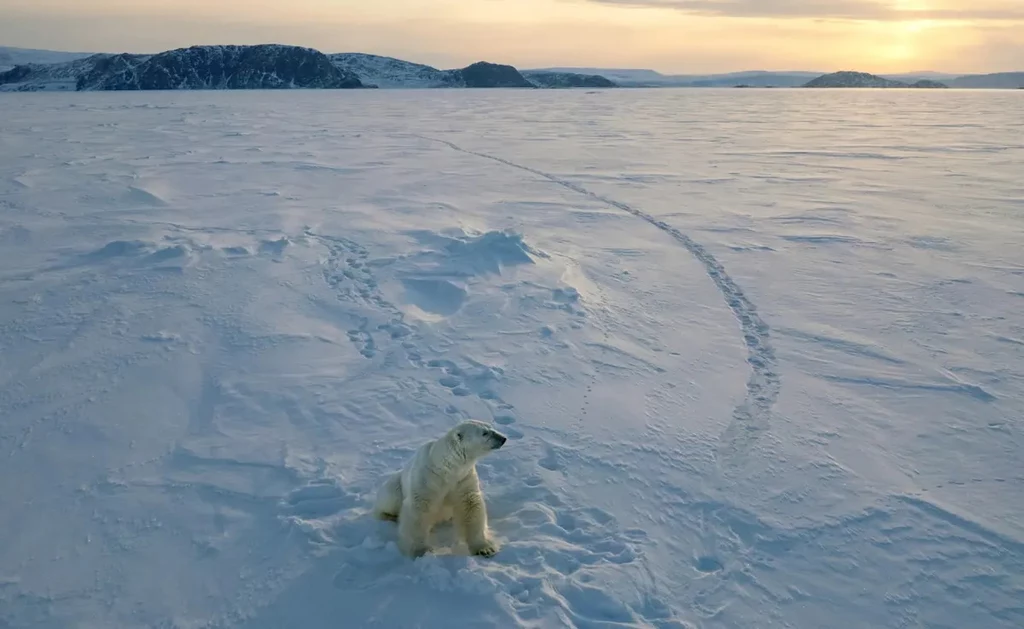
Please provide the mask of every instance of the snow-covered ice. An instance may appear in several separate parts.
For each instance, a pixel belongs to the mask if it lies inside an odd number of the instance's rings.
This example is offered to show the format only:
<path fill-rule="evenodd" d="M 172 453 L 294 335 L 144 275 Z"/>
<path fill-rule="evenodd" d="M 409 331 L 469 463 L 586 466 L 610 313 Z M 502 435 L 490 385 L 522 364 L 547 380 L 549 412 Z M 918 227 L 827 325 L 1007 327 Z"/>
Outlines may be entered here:
<path fill-rule="evenodd" d="M 0 597 L 0 627 L 326 628 L 330 627 L 979 628 L 1024 627 L 1024 209 L 1022 92 L 676 90 L 398 92 L 7 94 L 0 98 Z M 368 517 L 377 485 L 424 441 L 469 416 L 496 422 L 513 440 L 479 465 L 493 529 L 503 548 L 493 560 L 468 557 L 442 528 L 437 553 L 412 562 L 397 552 L 394 525 Z"/>

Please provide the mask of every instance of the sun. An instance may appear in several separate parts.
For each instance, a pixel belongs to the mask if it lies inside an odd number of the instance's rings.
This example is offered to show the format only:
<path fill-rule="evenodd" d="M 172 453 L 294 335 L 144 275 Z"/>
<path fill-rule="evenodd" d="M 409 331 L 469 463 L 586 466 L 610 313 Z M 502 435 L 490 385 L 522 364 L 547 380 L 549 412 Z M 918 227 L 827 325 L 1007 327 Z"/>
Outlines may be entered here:
<path fill-rule="evenodd" d="M 878 47 L 877 52 L 879 58 L 888 64 L 903 65 L 904 62 L 912 62 L 921 56 L 921 49 L 927 37 L 927 31 L 939 25 L 933 20 L 908 20 L 884 25 L 884 43 Z"/>
<path fill-rule="evenodd" d="M 886 46 L 879 50 L 879 56 L 888 62 L 900 62 L 913 60 L 918 56 L 916 47 L 913 44 L 904 42 L 894 42 L 893 44 Z"/>
<path fill-rule="evenodd" d="M 936 22 L 932 20 L 914 20 L 914 21 L 901 22 L 902 29 L 905 33 L 912 34 L 917 34 L 930 29 L 936 26 Z"/>
<path fill-rule="evenodd" d="M 902 30 L 906 33 L 911 34 L 915 34 L 920 32 L 926 28 L 926 27 L 916 20 L 911 22 L 905 22 L 901 24 Z"/>

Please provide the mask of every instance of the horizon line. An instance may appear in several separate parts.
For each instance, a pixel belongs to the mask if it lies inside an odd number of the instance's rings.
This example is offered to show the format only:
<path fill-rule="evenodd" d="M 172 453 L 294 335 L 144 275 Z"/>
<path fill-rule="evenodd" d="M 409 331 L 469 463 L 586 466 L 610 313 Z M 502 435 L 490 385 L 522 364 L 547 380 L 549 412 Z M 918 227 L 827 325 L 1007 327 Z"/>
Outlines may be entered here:
<path fill-rule="evenodd" d="M 623 67 L 592 65 L 567 65 L 551 64 L 542 66 L 522 67 L 515 64 L 498 61 L 487 61 L 491 63 L 508 65 L 522 71 L 533 71 L 556 70 L 575 71 L 579 70 L 623 72 L 651 72 L 666 77 L 708 77 L 739 74 L 763 73 L 768 74 L 817 74 L 824 75 L 847 71 L 862 72 L 879 76 L 919 75 L 932 74 L 950 77 L 1020 73 L 1024 70 L 983 71 L 963 73 L 932 70 L 919 70 L 884 72 L 876 72 L 868 70 L 852 70 L 853 65 L 843 69 L 833 70 L 771 70 L 750 68 L 712 72 L 674 71 L 670 72 L 647 67 Z M 206 44 L 190 44 L 152 52 L 141 52 L 122 50 L 118 52 L 102 51 L 76 51 L 18 46 L 8 46 L 0 43 L 0 49 L 88 56 L 100 54 L 110 54 L 156 55 L 165 52 L 205 46 L 245 46 L 268 45 L 291 46 L 315 50 L 324 54 L 361 54 L 387 58 L 434 67 L 441 70 L 458 68 L 445 68 L 388 54 L 353 50 L 333 52 L 327 52 L 319 48 L 303 44 L 292 44 L 269 41 L 261 44 L 236 44 L 228 43 Z M 475 63 L 488 60 L 479 58 Z"/>

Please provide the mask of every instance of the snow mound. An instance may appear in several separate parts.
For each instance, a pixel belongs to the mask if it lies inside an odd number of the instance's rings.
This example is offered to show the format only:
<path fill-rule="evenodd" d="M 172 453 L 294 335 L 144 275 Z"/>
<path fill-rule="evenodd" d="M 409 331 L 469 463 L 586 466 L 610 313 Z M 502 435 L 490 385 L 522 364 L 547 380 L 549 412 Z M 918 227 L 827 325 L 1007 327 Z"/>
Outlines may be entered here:
<path fill-rule="evenodd" d="M 525 243 L 521 234 L 508 231 L 491 231 L 480 233 L 461 232 L 451 235 L 429 232 L 416 234 L 417 238 L 430 248 L 402 261 L 396 274 L 404 290 L 399 301 L 412 308 L 412 314 L 420 318 L 446 317 L 456 314 L 469 299 L 472 291 L 480 292 L 486 289 L 488 277 L 500 276 L 517 267 L 535 264 L 535 259 L 542 259 L 546 256 Z"/>
<path fill-rule="evenodd" d="M 511 232 L 492 231 L 477 235 L 453 238 L 444 246 L 448 262 L 466 275 L 500 274 L 504 268 L 534 263 L 534 257 L 544 255 L 529 247 L 523 240 L 522 235 Z"/>
<path fill-rule="evenodd" d="M 138 255 L 150 251 L 151 243 L 140 241 L 132 241 L 116 240 L 108 243 L 99 249 L 88 255 L 88 258 L 95 260 L 100 260 Z"/>
<path fill-rule="evenodd" d="M 163 197 L 156 193 L 141 186 L 130 186 L 124 197 L 126 201 L 136 203 L 140 205 L 159 206 L 167 205 L 167 201 Z"/>

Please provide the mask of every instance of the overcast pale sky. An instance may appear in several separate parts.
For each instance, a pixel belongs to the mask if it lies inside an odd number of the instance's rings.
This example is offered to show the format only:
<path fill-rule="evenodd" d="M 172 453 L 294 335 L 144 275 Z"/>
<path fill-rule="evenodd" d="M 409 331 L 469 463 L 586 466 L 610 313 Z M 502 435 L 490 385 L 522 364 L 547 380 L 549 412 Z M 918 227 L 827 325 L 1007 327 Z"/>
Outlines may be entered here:
<path fill-rule="evenodd" d="M 756 69 L 860 70 L 878 72 L 933 70 L 964 72 L 1024 70 L 1024 0 L 375 0 L 371 3 L 358 0 L 0 0 L 0 45 L 80 51 L 151 52 L 196 44 L 273 42 L 311 46 L 327 52 L 373 52 L 449 68 L 484 59 L 525 68 L 555 65 L 652 68 L 667 72 L 692 73 Z"/>

